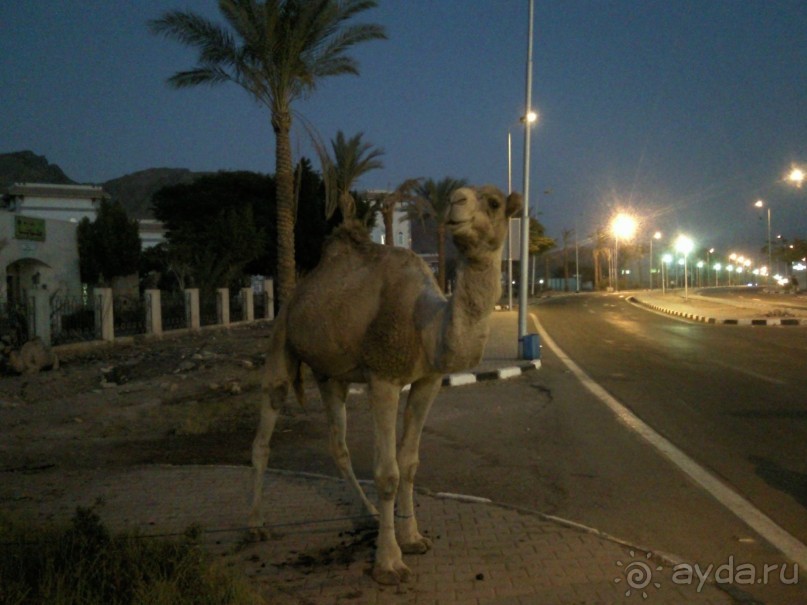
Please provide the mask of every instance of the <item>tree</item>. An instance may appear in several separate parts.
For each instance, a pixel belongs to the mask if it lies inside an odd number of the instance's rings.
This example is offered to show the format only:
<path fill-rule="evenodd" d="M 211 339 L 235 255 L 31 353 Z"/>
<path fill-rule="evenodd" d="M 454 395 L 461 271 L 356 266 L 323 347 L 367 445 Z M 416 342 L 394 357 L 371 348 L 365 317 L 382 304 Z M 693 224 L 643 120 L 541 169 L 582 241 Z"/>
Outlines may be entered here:
<path fill-rule="evenodd" d="M 171 11 L 150 22 L 151 30 L 199 50 L 198 64 L 192 69 L 176 73 L 167 81 L 176 88 L 232 82 L 240 86 L 259 103 L 269 109 L 275 138 L 275 149 L 277 192 L 277 242 L 279 297 L 281 303 L 288 300 L 295 285 L 294 228 L 296 214 L 291 143 L 292 106 L 295 101 L 311 93 L 321 80 L 329 76 L 358 73 L 357 62 L 346 53 L 360 42 L 386 38 L 383 28 L 373 24 L 347 24 L 354 16 L 378 4 L 372 0 L 219 0 L 219 9 L 229 26 L 222 26 L 193 12 Z"/>
<path fill-rule="evenodd" d="M 217 287 L 234 287 L 242 283 L 247 265 L 261 259 L 271 264 L 270 248 L 267 244 L 270 228 L 272 201 L 275 197 L 275 182 L 271 177 L 249 172 L 221 172 L 216 174 L 203 176 L 190 183 L 166 187 L 158 191 L 152 198 L 152 205 L 155 216 L 165 224 L 168 243 L 168 262 L 170 271 L 175 275 L 182 288 L 190 282 L 208 293 Z"/>
<path fill-rule="evenodd" d="M 117 201 L 102 200 L 95 220 L 91 221 L 85 216 L 78 225 L 77 234 L 81 281 L 88 284 L 109 284 L 114 278 L 127 276 L 137 273 L 140 260 L 141 246 L 138 223 L 133 219 L 129 219 L 123 206 Z"/>
<path fill-rule="evenodd" d="M 329 155 L 323 144 L 314 143 L 322 165 L 322 173 L 325 184 L 326 202 L 326 218 L 330 219 L 336 211 L 340 210 L 344 221 L 353 219 L 356 215 L 356 200 L 350 191 L 361 176 L 372 170 L 382 168 L 383 164 L 379 158 L 384 154 L 383 150 L 374 147 L 369 143 L 365 143 L 361 141 L 363 133 L 359 133 L 346 141 L 343 131 L 339 131 L 335 139 L 331 141 L 333 156 Z"/>
<path fill-rule="evenodd" d="M 432 179 L 428 179 L 418 184 L 415 190 L 417 197 L 413 206 L 414 212 L 422 219 L 432 219 L 436 224 L 438 252 L 438 271 L 437 280 L 442 290 L 446 292 L 446 228 L 445 219 L 451 196 L 455 190 L 466 185 L 466 180 L 447 177 L 437 182 Z"/>

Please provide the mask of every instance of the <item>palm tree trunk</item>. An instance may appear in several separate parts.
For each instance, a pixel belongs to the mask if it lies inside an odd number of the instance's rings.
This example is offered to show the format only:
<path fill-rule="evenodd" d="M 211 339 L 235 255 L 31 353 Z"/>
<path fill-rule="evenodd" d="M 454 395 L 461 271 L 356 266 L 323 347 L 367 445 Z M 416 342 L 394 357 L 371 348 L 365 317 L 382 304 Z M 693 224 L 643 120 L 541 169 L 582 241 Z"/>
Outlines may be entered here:
<path fill-rule="evenodd" d="M 296 275 L 294 229 L 296 214 L 296 209 L 294 201 L 294 185 L 292 169 L 292 156 L 290 138 L 291 116 L 287 113 L 273 115 L 272 122 L 276 138 L 276 176 L 277 198 L 277 236 L 278 290 L 280 305 L 289 300 L 295 287 Z"/>
<path fill-rule="evenodd" d="M 438 248 L 438 283 L 441 289 L 445 293 L 446 291 L 446 263 L 445 240 L 446 229 L 444 224 L 440 223 L 437 228 Z"/>
<path fill-rule="evenodd" d="M 382 212 L 382 216 L 385 229 L 385 244 L 391 246 L 395 246 L 393 226 L 394 210 L 394 205 L 390 205 L 389 208 L 385 208 Z"/>

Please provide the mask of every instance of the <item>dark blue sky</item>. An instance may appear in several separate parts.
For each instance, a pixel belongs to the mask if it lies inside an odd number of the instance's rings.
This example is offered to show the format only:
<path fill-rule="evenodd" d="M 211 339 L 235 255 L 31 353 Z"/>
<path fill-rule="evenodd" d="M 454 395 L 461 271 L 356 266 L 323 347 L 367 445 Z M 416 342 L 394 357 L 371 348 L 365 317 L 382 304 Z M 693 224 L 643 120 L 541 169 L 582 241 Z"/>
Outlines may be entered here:
<path fill-rule="evenodd" d="M 536 0 L 533 101 L 542 118 L 533 131 L 531 199 L 552 237 L 576 225 L 583 238 L 618 208 L 628 208 L 645 219 L 642 238 L 659 228 L 668 238 L 683 230 L 704 245 L 754 252 L 765 240 L 765 222 L 752 204 L 760 198 L 771 204 L 773 232 L 807 239 L 807 186 L 798 191 L 782 179 L 792 164 L 807 165 L 807 4 L 802 0 Z M 150 34 L 145 22 L 172 8 L 188 8 L 216 18 L 216 4 L 213 0 L 65 1 L 33 0 L 0 4 L 0 152 L 30 149 L 56 163 L 78 182 L 100 182 L 154 166 L 186 167 L 195 170 L 244 169 L 274 173 L 273 139 L 268 113 L 234 85 L 176 91 L 164 84 L 168 75 L 195 64 L 194 52 Z M 513 130 L 513 188 L 522 190 L 523 131 L 518 121 L 524 110 L 528 0 L 385 0 L 362 18 L 386 26 L 389 39 L 356 47 L 362 75 L 325 80 L 311 99 L 297 104 L 296 109 L 328 141 L 341 129 L 348 137 L 362 130 L 367 141 L 385 150 L 385 168 L 365 176 L 360 188 L 393 187 L 408 177 L 455 177 L 507 187 L 507 129 Z M 314 156 L 299 119 L 292 137 L 296 154 Z"/>

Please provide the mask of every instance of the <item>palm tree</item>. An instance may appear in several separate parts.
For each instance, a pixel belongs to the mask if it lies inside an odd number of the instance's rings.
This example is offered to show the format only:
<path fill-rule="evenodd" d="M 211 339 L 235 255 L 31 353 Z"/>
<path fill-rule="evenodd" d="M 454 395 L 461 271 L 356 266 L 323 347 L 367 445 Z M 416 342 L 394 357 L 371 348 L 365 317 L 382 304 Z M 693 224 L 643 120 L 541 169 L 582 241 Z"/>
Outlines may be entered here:
<path fill-rule="evenodd" d="M 194 68 L 174 74 L 168 81 L 173 87 L 182 88 L 205 84 L 236 83 L 270 111 L 272 127 L 276 138 L 275 145 L 277 196 L 278 260 L 278 282 L 280 303 L 288 300 L 295 286 L 294 227 L 296 214 L 290 133 L 293 102 L 310 93 L 324 77 L 345 74 L 358 74 L 357 62 L 345 53 L 360 42 L 386 38 L 383 27 L 372 24 L 350 24 L 346 23 L 361 12 L 377 6 L 373 0 L 220 0 L 219 9 L 229 26 L 223 26 L 192 12 L 172 11 L 149 23 L 152 31 L 199 50 L 198 64 Z"/>
<path fill-rule="evenodd" d="M 394 235 L 394 213 L 396 208 L 399 204 L 416 203 L 416 191 L 421 179 L 408 179 L 403 182 L 392 192 L 385 192 L 381 196 L 374 200 L 374 205 L 373 209 L 381 214 L 385 230 L 385 244 L 391 246 L 395 246 Z"/>
<path fill-rule="evenodd" d="M 417 199 L 415 203 L 416 212 L 422 219 L 431 218 L 436 222 L 437 228 L 438 262 L 438 271 L 437 280 L 442 290 L 446 292 L 446 258 L 445 249 L 446 227 L 446 214 L 449 206 L 452 193 L 457 189 L 467 184 L 464 179 L 455 179 L 447 177 L 436 183 L 433 179 L 427 179 L 416 187 Z"/>
<path fill-rule="evenodd" d="M 315 141 L 315 146 L 322 165 L 322 171 L 326 192 L 326 218 L 330 219 L 338 207 L 342 214 L 343 221 L 352 220 L 356 214 L 356 201 L 350 193 L 356 182 L 362 175 L 372 170 L 382 168 L 383 164 L 379 158 L 384 154 L 383 150 L 361 141 L 363 133 L 359 133 L 346 141 L 343 131 L 339 131 L 335 139 L 331 141 L 333 156 L 331 157 L 321 143 Z"/>

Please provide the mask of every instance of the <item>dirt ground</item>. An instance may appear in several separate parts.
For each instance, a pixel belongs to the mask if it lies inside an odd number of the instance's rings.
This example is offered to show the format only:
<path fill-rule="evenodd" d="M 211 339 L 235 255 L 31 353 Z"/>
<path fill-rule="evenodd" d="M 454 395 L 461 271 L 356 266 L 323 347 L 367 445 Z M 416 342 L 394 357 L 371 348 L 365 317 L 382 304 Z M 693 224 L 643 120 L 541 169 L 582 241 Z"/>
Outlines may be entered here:
<path fill-rule="evenodd" d="M 270 329 L 266 322 L 121 345 L 117 345 L 62 359 L 59 369 L 21 376 L 7 374 L 0 376 L 0 471 L 93 467 L 156 463 L 179 464 L 250 464 L 250 446 L 257 425 L 260 385 Z M 272 443 L 276 449 L 287 450 L 293 459 L 284 455 L 286 467 L 320 468 L 328 462 L 324 418 L 301 409 L 291 396 Z M 303 433 L 319 443 L 311 452 L 300 442 L 293 448 L 284 447 L 295 435 Z M 316 405 L 316 391 L 307 380 L 307 389 Z"/>

